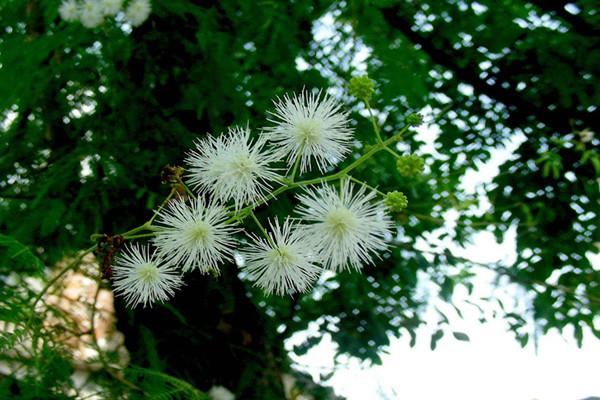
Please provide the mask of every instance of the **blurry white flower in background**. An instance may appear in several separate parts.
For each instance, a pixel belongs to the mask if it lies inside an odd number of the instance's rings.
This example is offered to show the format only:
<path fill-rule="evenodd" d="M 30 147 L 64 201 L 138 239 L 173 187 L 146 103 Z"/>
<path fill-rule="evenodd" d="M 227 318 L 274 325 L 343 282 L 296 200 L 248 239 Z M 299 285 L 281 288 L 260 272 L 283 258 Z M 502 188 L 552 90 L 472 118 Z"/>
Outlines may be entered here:
<path fill-rule="evenodd" d="M 230 391 L 226 388 L 222 386 L 212 386 L 208 393 L 210 400 L 235 400 L 235 395 Z"/>
<path fill-rule="evenodd" d="M 114 16 L 123 11 L 124 0 L 84 0 L 81 4 L 75 0 L 63 0 L 59 7 L 58 11 L 61 18 L 66 21 L 73 22 L 79 20 L 85 28 L 94 28 L 100 26 L 104 21 L 104 16 Z M 149 16 L 152 10 L 150 0 L 130 0 L 127 4 L 125 11 L 124 9 L 125 16 L 131 26 L 136 27 L 141 25 Z"/>
<path fill-rule="evenodd" d="M 581 142 L 586 143 L 591 142 L 593 139 L 595 135 L 595 133 L 591 130 L 588 128 L 586 128 L 578 132 Z"/>
<path fill-rule="evenodd" d="M 133 0 L 129 2 L 129 3 L 125 11 L 125 16 L 132 26 L 136 27 L 141 25 L 149 16 L 151 12 L 151 4 L 149 0 Z"/>
<path fill-rule="evenodd" d="M 75 21 L 79 19 L 79 6 L 75 0 L 65 0 L 60 4 L 59 9 L 59 14 L 62 19 L 66 21 L 71 22 Z"/>
<path fill-rule="evenodd" d="M 102 8 L 104 15 L 110 16 L 115 15 L 120 11 L 121 11 L 123 4 L 123 0 L 100 0 Z"/>
<path fill-rule="evenodd" d="M 104 12 L 101 3 L 95 0 L 85 0 L 81 6 L 80 11 L 80 21 L 82 25 L 88 28 L 93 28 L 97 27 L 103 23 L 104 19 Z"/>

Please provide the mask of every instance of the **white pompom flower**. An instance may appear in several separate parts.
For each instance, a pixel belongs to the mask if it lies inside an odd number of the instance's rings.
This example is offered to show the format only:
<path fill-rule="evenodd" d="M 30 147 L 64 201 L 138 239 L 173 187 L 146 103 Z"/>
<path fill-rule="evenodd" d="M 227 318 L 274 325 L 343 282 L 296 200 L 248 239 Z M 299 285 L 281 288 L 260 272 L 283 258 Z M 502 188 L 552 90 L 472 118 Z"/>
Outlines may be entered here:
<path fill-rule="evenodd" d="M 80 13 L 79 6 L 75 0 L 64 0 L 60 5 L 58 10 L 61 18 L 66 21 L 70 22 L 77 21 L 79 18 Z"/>
<path fill-rule="evenodd" d="M 300 157 L 300 169 L 302 173 L 311 169 L 311 162 L 315 162 L 321 172 L 343 160 L 350 150 L 353 134 L 349 126 L 348 113 L 343 111 L 340 104 L 333 98 L 326 95 L 321 96 L 321 92 L 313 95 L 304 90 L 301 94 L 290 97 L 286 95 L 283 99 L 278 99 L 275 103 L 275 111 L 270 113 L 269 121 L 275 125 L 264 128 L 264 134 L 276 149 L 276 154 L 287 161 L 289 167 L 292 167 L 298 157 Z"/>
<path fill-rule="evenodd" d="M 120 11 L 121 11 L 123 4 L 123 0 L 100 0 L 102 8 L 104 15 L 109 16 L 115 15 Z"/>
<path fill-rule="evenodd" d="M 219 264 L 226 260 L 233 260 L 233 251 L 236 244 L 234 236 L 240 230 L 230 224 L 226 223 L 228 216 L 227 210 L 219 205 L 206 204 L 202 198 L 197 198 L 186 202 L 182 200 L 173 200 L 157 214 L 157 224 L 158 228 L 153 242 L 159 250 L 159 254 L 169 260 L 169 264 L 180 265 L 184 273 L 197 269 L 202 273 L 219 272 Z"/>
<path fill-rule="evenodd" d="M 128 5 L 125 11 L 125 15 L 130 24 L 134 27 L 140 26 L 149 16 L 151 12 L 151 2 L 148 0 L 131 0 Z"/>
<path fill-rule="evenodd" d="M 101 3 L 96 0 L 85 0 L 81 6 L 80 11 L 79 17 L 80 21 L 84 27 L 89 28 L 94 28 L 99 26 L 103 23 L 104 19 L 104 14 Z"/>
<path fill-rule="evenodd" d="M 340 271 L 352 268 L 359 271 L 363 264 L 373 263 L 372 254 L 387 249 L 386 238 L 391 238 L 391 229 L 393 225 L 390 218 L 386 213 L 384 205 L 379 201 L 373 201 L 376 196 L 374 191 L 365 192 L 365 186 L 355 191 L 353 185 L 346 181 L 342 181 L 339 191 L 332 186 L 326 185 L 313 189 L 306 189 L 304 193 L 298 195 L 299 204 L 297 211 L 303 220 L 309 223 L 306 229 L 318 248 L 325 268 L 336 271 Z"/>
<path fill-rule="evenodd" d="M 230 391 L 226 388 L 222 386 L 212 386 L 208 392 L 209 399 L 212 400 L 235 400 L 235 395 Z"/>
<path fill-rule="evenodd" d="M 302 226 L 294 223 L 289 219 L 287 219 L 281 227 L 276 219 L 275 224 L 270 224 L 271 240 L 253 235 L 249 236 L 254 243 L 240 252 L 244 260 L 241 270 L 247 273 L 254 284 L 269 294 L 275 293 L 281 295 L 307 291 L 320 275 L 322 268 L 317 264 L 318 258 L 313 246 L 306 237 L 306 233 Z"/>
<path fill-rule="evenodd" d="M 594 138 L 595 134 L 593 131 L 588 128 L 586 128 L 578 132 L 580 139 L 582 143 L 587 143 L 591 142 Z"/>
<path fill-rule="evenodd" d="M 196 149 L 191 151 L 185 160 L 188 166 L 187 180 L 191 186 L 203 193 L 208 192 L 212 194 L 214 198 L 224 202 L 232 200 L 237 210 L 244 205 L 264 197 L 265 193 L 272 188 L 269 182 L 279 180 L 280 177 L 270 165 L 278 160 L 271 152 L 265 149 L 265 143 L 263 139 L 252 142 L 249 129 L 237 127 L 229 128 L 227 134 L 223 134 L 218 137 L 209 136 L 196 143 Z"/>
<path fill-rule="evenodd" d="M 135 307 L 140 304 L 145 307 L 157 301 L 164 302 L 173 296 L 175 291 L 182 285 L 182 280 L 175 268 L 165 263 L 163 259 L 154 252 L 151 252 L 148 246 L 141 246 L 137 244 L 127 245 L 117 257 L 112 267 L 113 277 L 113 287 L 116 294 L 123 297 L 129 307 Z"/>

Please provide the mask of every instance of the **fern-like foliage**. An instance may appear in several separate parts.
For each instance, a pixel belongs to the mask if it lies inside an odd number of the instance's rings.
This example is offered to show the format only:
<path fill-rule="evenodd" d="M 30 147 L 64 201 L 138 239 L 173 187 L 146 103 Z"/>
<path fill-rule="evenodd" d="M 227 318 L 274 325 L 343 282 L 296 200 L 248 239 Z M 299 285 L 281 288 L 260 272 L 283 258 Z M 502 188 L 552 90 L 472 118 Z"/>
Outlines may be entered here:
<path fill-rule="evenodd" d="M 91 329 L 83 330 L 81 320 L 76 321 L 73 314 L 58 301 L 49 301 L 51 297 L 58 298 L 62 291 L 61 280 L 65 271 L 77 268 L 82 259 L 82 254 L 52 273 L 54 278 L 48 280 L 48 270 L 41 259 L 29 248 L 10 236 L 0 235 L 0 345 L 0 399 L 81 399 L 89 397 L 109 399 L 143 399 L 174 400 L 178 399 L 207 400 L 209 396 L 183 380 L 159 371 L 138 366 L 119 367 L 119 357 L 116 351 L 105 352 L 98 347 L 91 333 Z M 98 355 L 82 361 L 75 353 L 73 342 L 81 343 L 92 351 L 99 351 Z M 83 306 L 83 313 L 91 318 L 97 313 L 96 303 L 88 304 L 83 301 L 77 301 L 78 306 Z M 85 379 L 78 378 L 84 370 Z M 97 284 L 102 285 L 96 273 Z"/>
<path fill-rule="evenodd" d="M 137 395 L 143 393 L 148 397 L 139 397 L 142 398 L 149 398 L 157 400 L 208 400 L 209 398 L 207 394 L 197 389 L 187 382 L 175 377 L 156 370 L 145 368 L 138 366 L 130 366 L 125 370 L 126 376 L 138 385 L 142 391 L 138 391 Z"/>

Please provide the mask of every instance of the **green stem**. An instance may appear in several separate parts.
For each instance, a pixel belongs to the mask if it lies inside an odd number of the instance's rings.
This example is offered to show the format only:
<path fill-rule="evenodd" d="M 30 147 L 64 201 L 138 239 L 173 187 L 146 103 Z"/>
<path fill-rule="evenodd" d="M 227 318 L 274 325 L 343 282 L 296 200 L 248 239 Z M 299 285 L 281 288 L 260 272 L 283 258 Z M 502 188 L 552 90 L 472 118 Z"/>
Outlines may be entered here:
<path fill-rule="evenodd" d="M 239 211 L 234 213 L 235 214 L 223 223 L 231 223 L 235 221 L 241 221 L 253 211 L 257 207 L 268 202 L 268 201 L 282 193 L 292 188 L 297 187 L 297 184 L 293 183 L 289 183 L 277 189 L 266 196 L 260 199 L 255 203 L 243 208 Z"/>
<path fill-rule="evenodd" d="M 36 297 L 31 308 L 35 315 L 35 308 L 37 304 L 42 298 L 50 288 L 52 286 L 62 277 L 69 271 L 76 268 L 80 263 L 82 258 L 88 253 L 92 251 L 97 247 L 94 245 L 85 250 L 76 257 L 72 262 L 59 272 L 56 276 L 52 278 Z"/>
<path fill-rule="evenodd" d="M 169 194 L 154 213 L 150 220 L 146 222 L 143 226 L 146 225 L 151 227 L 152 223 L 159 213 L 173 196 L 177 191 L 176 188 L 173 187 L 170 192 Z"/>
<path fill-rule="evenodd" d="M 385 150 L 395 157 L 398 158 L 402 157 L 392 149 L 386 146 L 384 149 Z"/>
<path fill-rule="evenodd" d="M 129 236 L 136 233 L 147 229 L 148 226 L 147 227 L 146 223 L 143 224 L 128 231 L 121 234 L 120 235 L 124 237 L 127 236 Z"/>
<path fill-rule="evenodd" d="M 296 182 L 294 186 L 302 186 L 335 180 L 340 178 L 346 175 L 353 170 L 361 165 L 375 154 L 401 138 L 402 134 L 409 128 L 406 125 L 400 132 L 384 141 L 373 146 L 372 149 L 343 169 L 336 173 L 325 177 Z"/>
<path fill-rule="evenodd" d="M 188 187 L 181 179 L 180 177 L 178 180 L 178 183 L 183 186 L 186 192 L 190 197 L 195 198 L 196 196 Z"/>
<path fill-rule="evenodd" d="M 302 153 L 304 148 L 304 146 L 302 146 L 296 157 L 293 167 L 292 172 L 290 176 L 290 182 L 294 182 L 299 165 L 302 157 Z"/>
<path fill-rule="evenodd" d="M 104 370 L 114 378 L 127 386 L 132 389 L 143 392 L 143 390 L 133 383 L 121 376 L 118 372 L 114 371 L 115 368 L 110 366 L 102 350 L 99 345 L 96 335 L 95 328 L 95 316 L 97 309 L 97 303 L 99 295 L 101 288 L 101 283 L 99 280 L 97 283 L 97 287 L 92 305 L 90 320 L 90 328 L 92 340 L 92 344 L 98 354 L 98 358 L 103 366 Z"/>
<path fill-rule="evenodd" d="M 256 224 L 263 235 L 267 240 L 268 242 L 272 247 L 272 248 L 276 248 L 276 246 L 269 235 L 268 234 L 266 230 L 260 222 L 253 211 L 250 211 L 250 215 Z"/>
<path fill-rule="evenodd" d="M 234 221 L 241 221 L 251 212 L 260 205 L 264 204 L 273 198 L 291 189 L 299 187 L 327 182 L 339 179 L 343 177 L 353 170 L 361 165 L 376 153 L 384 149 L 391 144 L 400 140 L 403 134 L 408 130 L 409 126 L 407 125 L 396 134 L 384 141 L 375 145 L 369 151 L 346 167 L 338 172 L 328 176 L 301 181 L 291 182 L 277 189 L 257 202 L 242 209 L 226 221 L 224 223 L 230 223 Z"/>
<path fill-rule="evenodd" d="M 149 230 L 153 230 L 152 223 L 159 213 L 164 207 L 168 202 L 177 192 L 176 188 L 172 188 L 169 194 L 161 204 L 154 212 L 151 218 L 143 224 L 123 233 L 119 234 L 126 239 L 130 239 L 155 235 L 154 234 L 150 234 L 134 235 L 141 231 Z M 105 235 L 101 234 L 95 233 L 90 236 L 90 241 L 95 241 Z"/>
<path fill-rule="evenodd" d="M 380 132 L 379 127 L 372 111 L 369 101 L 365 99 L 364 101 L 369 114 L 370 119 L 377 138 L 378 143 L 382 143 L 383 141 Z"/>
<path fill-rule="evenodd" d="M 46 285 L 38 294 L 35 298 L 33 303 L 31 307 L 32 312 L 25 325 L 24 331 L 26 331 L 31 325 L 34 318 L 37 314 L 35 308 L 36 310 L 37 305 L 52 286 L 64 276 L 68 272 L 78 267 L 81 262 L 82 258 L 87 254 L 95 249 L 97 245 L 94 245 L 80 253 L 75 259 L 64 268 L 46 284 Z M 32 339 L 32 348 L 35 352 L 37 348 L 37 334 Z"/>
<path fill-rule="evenodd" d="M 347 176 L 350 180 L 363 186 L 375 192 L 384 197 L 386 196 L 386 194 L 371 186 L 357 179 L 350 175 L 347 175 Z"/>
<path fill-rule="evenodd" d="M 95 242 L 99 239 L 104 236 L 103 234 L 95 233 L 91 235 L 90 236 L 90 241 Z"/>
<path fill-rule="evenodd" d="M 124 239 L 129 240 L 137 239 L 142 238 L 153 237 L 157 234 L 154 232 L 150 232 L 152 233 L 147 233 L 141 234 L 124 236 Z"/>

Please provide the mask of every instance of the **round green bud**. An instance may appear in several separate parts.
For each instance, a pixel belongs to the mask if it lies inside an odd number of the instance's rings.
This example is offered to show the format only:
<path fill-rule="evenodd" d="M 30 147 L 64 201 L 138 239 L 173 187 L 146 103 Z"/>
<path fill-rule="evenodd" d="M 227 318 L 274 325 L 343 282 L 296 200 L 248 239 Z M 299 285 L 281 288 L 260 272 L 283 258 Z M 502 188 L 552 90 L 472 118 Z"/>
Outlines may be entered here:
<path fill-rule="evenodd" d="M 397 169 L 400 175 L 406 177 L 414 177 L 419 175 L 422 173 L 424 165 L 424 159 L 416 154 L 411 154 L 409 155 L 404 155 L 398 158 L 396 163 Z"/>
<path fill-rule="evenodd" d="M 399 212 L 405 209 L 408 205 L 408 201 L 406 196 L 402 192 L 396 191 L 388 192 L 385 197 L 384 203 L 391 211 L 395 212 Z"/>
<path fill-rule="evenodd" d="M 411 126 L 415 127 L 420 126 L 423 122 L 423 116 L 418 113 L 411 113 L 406 119 L 406 123 Z"/>
<path fill-rule="evenodd" d="M 349 81 L 348 88 L 350 95 L 354 96 L 361 100 L 366 101 L 370 100 L 374 92 L 374 81 L 370 79 L 367 75 L 360 76 L 354 77 Z"/>

